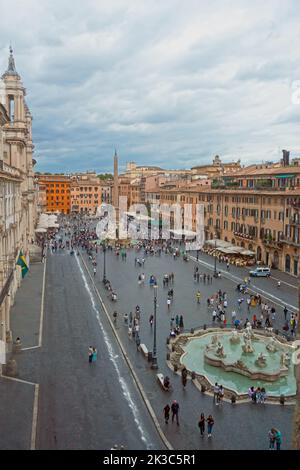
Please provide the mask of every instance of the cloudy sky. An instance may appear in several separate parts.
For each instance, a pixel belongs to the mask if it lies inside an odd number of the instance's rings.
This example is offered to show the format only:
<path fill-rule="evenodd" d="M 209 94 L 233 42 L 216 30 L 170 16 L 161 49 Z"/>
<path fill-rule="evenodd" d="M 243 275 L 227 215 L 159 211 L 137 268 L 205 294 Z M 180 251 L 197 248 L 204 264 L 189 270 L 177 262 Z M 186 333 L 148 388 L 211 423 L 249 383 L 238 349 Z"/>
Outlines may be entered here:
<path fill-rule="evenodd" d="M 6 70 L 9 42 L 13 45 L 17 69 L 27 90 L 27 100 L 34 118 L 34 138 L 38 171 L 82 171 L 95 169 L 99 172 L 112 171 L 112 156 L 116 147 L 123 167 L 127 161 L 171 167 L 184 168 L 209 162 L 218 153 L 224 161 L 241 158 L 243 164 L 279 159 L 283 147 L 291 150 L 293 156 L 300 156 L 300 101 L 294 99 L 300 80 L 300 2 L 296 0 L 209 0 L 60 0 L 0 0 L 0 71 Z"/>

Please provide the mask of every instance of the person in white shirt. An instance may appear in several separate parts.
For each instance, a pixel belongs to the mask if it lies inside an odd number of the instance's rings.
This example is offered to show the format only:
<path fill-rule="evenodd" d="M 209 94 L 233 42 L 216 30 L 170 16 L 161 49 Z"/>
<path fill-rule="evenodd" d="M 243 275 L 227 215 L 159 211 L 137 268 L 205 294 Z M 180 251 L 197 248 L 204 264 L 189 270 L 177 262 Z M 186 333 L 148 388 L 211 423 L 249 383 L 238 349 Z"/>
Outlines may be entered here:
<path fill-rule="evenodd" d="M 214 402 L 217 406 L 218 404 L 218 400 L 219 390 L 219 386 L 217 382 L 216 382 L 213 388 L 213 394 L 214 392 L 213 399 Z"/>

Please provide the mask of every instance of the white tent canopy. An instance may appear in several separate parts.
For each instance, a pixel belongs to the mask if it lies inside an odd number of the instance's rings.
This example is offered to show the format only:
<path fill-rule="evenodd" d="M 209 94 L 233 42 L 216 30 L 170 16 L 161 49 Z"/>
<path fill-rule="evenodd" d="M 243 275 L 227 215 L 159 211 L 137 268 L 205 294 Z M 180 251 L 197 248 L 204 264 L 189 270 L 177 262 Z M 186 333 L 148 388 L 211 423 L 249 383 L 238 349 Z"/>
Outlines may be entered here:
<path fill-rule="evenodd" d="M 238 254 L 246 256 L 255 256 L 255 254 L 253 251 L 245 249 L 244 247 L 234 245 L 228 242 L 218 239 L 214 240 L 207 240 L 205 243 L 213 248 L 215 248 L 219 251 L 225 254 Z"/>
<path fill-rule="evenodd" d="M 183 236 L 191 238 L 193 238 L 197 236 L 197 232 L 191 231 L 192 230 L 182 229 L 170 229 L 170 232 L 177 236 Z"/>
<path fill-rule="evenodd" d="M 58 228 L 59 226 L 59 224 L 57 222 L 57 215 L 53 214 L 47 215 L 49 214 L 42 213 L 39 218 L 38 224 L 37 226 L 37 230 L 41 229 L 45 230 L 49 228 Z"/>
<path fill-rule="evenodd" d="M 214 239 L 210 240 L 206 240 L 205 243 L 213 247 L 217 247 L 228 248 L 233 246 L 235 246 L 230 243 L 219 239 Z"/>

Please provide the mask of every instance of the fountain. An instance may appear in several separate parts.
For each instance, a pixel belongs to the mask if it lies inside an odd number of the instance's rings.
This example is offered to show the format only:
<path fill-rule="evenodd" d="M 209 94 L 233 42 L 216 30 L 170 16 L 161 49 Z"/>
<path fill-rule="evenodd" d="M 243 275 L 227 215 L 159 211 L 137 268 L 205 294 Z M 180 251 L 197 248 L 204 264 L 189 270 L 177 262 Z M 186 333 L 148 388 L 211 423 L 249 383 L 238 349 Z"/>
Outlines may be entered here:
<path fill-rule="evenodd" d="M 190 370 L 206 378 L 212 385 L 216 382 L 222 383 L 225 388 L 240 394 L 246 393 L 249 387 L 254 386 L 264 387 L 267 391 L 268 396 L 279 397 L 282 393 L 286 396 L 294 396 L 296 392 L 296 383 L 293 365 L 291 363 L 291 355 L 294 350 L 293 346 L 275 336 L 267 335 L 263 332 L 257 333 L 249 327 L 242 331 L 232 330 L 205 331 L 201 330 L 189 338 L 185 337 L 185 341 L 182 348 L 184 352 L 180 358 L 180 363 Z"/>

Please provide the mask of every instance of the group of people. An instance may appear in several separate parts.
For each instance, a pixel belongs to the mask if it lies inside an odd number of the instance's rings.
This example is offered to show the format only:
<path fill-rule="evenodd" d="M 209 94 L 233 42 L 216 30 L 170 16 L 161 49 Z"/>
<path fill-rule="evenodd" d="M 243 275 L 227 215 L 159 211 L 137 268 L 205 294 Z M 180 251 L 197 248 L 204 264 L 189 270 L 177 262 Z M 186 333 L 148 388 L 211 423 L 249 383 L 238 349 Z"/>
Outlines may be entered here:
<path fill-rule="evenodd" d="M 94 347 L 90 346 L 88 351 L 88 355 L 89 363 L 91 363 L 96 362 L 97 358 L 97 349 Z"/>
<path fill-rule="evenodd" d="M 282 435 L 280 431 L 276 428 L 271 428 L 269 432 L 269 449 L 272 450 L 281 450 L 282 439 Z"/>
<path fill-rule="evenodd" d="M 173 338 L 180 334 L 182 332 L 184 328 L 184 324 L 183 315 L 180 315 L 179 317 L 178 313 L 175 318 L 172 317 L 170 321 L 170 337 L 174 337 Z M 175 321 L 175 326 L 174 324 Z"/>
<path fill-rule="evenodd" d="M 204 272 L 205 273 L 201 273 L 198 266 L 195 266 L 194 271 L 193 278 L 195 283 L 203 282 L 205 284 L 212 284 L 213 280 L 213 276 Z"/>
<path fill-rule="evenodd" d="M 260 387 L 254 388 L 256 387 L 252 386 L 248 389 L 248 395 L 250 399 L 251 399 L 253 403 L 265 403 L 266 397 L 266 391 L 264 387 Z"/>
<path fill-rule="evenodd" d="M 218 406 L 219 405 L 221 404 L 224 396 L 224 387 L 216 382 L 213 388 L 213 400 L 214 404 Z"/>
<path fill-rule="evenodd" d="M 173 423 L 175 418 L 177 425 L 179 425 L 179 403 L 175 400 L 172 401 L 171 408 L 169 404 L 166 404 L 163 410 L 164 414 L 165 423 L 168 424 L 170 417 L 170 412 L 172 412 L 172 423 Z"/>

